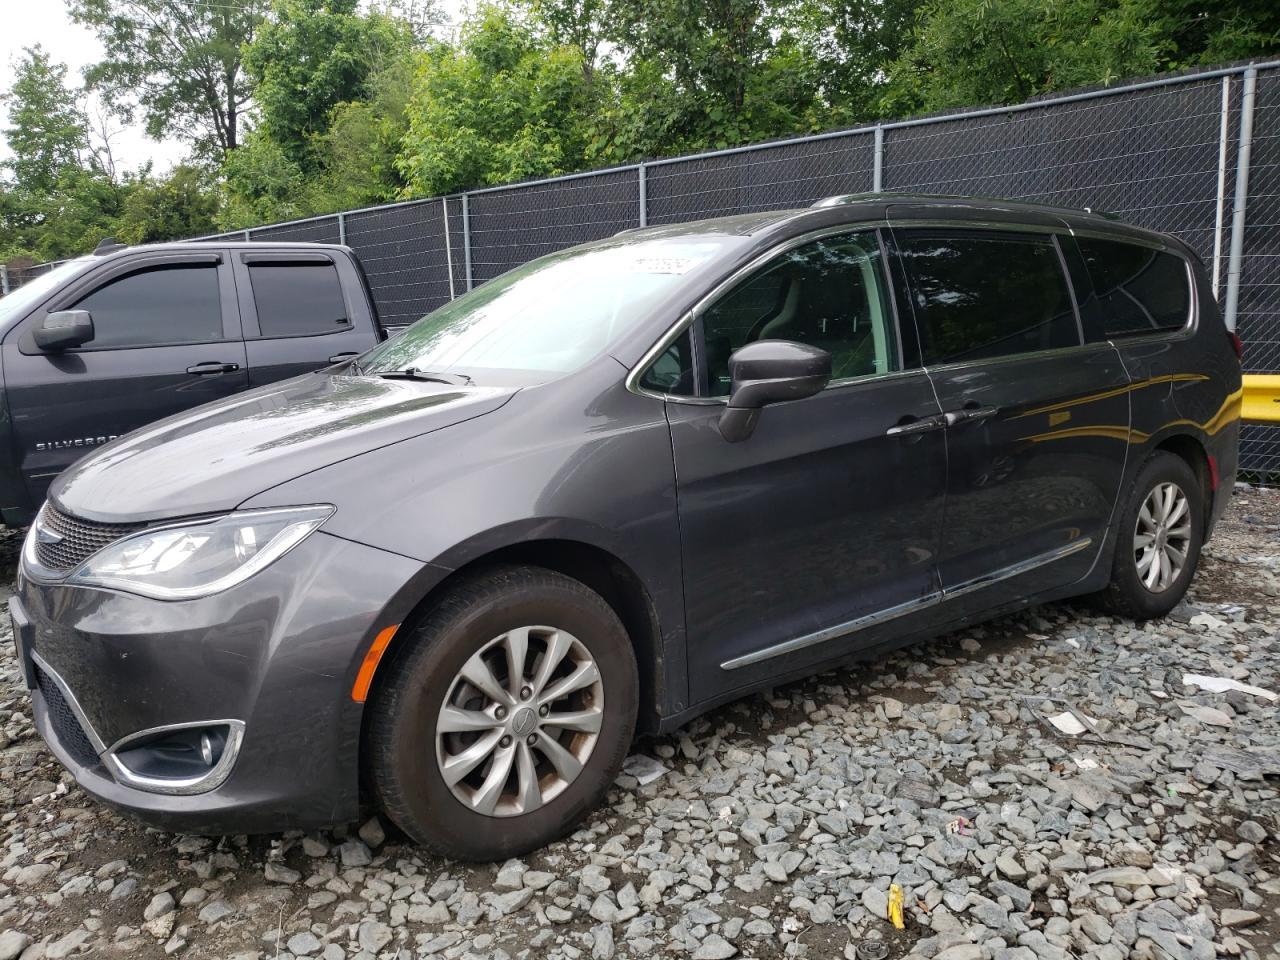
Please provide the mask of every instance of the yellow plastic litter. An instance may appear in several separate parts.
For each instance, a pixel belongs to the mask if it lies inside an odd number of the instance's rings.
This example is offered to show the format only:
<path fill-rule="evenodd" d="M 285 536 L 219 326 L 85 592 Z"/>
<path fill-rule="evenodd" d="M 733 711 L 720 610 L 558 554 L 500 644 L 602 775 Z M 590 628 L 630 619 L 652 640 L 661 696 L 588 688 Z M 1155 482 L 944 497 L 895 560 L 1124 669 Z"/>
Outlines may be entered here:
<path fill-rule="evenodd" d="M 896 884 L 892 884 L 889 891 L 888 904 L 888 918 L 893 924 L 895 928 L 900 930 L 904 929 L 903 908 L 903 893 L 901 887 Z"/>

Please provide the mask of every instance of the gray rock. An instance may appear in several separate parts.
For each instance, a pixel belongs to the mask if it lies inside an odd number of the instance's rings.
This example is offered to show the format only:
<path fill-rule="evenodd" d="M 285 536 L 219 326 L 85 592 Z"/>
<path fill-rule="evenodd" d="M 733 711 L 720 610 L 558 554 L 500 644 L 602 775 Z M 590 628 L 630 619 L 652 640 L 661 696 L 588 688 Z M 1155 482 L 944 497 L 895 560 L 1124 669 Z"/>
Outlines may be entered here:
<path fill-rule="evenodd" d="M 31 937 L 24 933 L 10 929 L 0 933 L 0 960 L 16 960 L 31 943 Z"/>
<path fill-rule="evenodd" d="M 737 948 L 718 934 L 712 934 L 703 940 L 693 954 L 693 960 L 727 960 L 738 953 Z"/>
<path fill-rule="evenodd" d="M 309 956 L 319 952 L 323 946 L 322 942 L 308 930 L 291 936 L 287 942 L 288 950 L 297 956 Z"/>

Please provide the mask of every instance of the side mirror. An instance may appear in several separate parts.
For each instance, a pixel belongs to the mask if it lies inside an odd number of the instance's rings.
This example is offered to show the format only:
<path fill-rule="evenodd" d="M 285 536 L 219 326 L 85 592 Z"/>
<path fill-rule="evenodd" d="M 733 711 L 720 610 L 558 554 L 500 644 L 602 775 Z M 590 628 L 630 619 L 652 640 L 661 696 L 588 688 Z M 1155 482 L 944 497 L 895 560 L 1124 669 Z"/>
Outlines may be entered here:
<path fill-rule="evenodd" d="M 748 344 L 733 353 L 729 360 L 731 390 L 727 405 L 718 423 L 723 437 L 732 443 L 747 439 L 754 430 L 761 408 L 769 404 L 809 397 L 824 389 L 831 377 L 832 363 L 830 354 L 821 348 L 784 340 L 763 340 Z"/>
<path fill-rule="evenodd" d="M 55 352 L 82 345 L 92 340 L 95 334 L 93 321 L 90 312 L 82 310 L 68 310 L 48 313 L 33 329 L 33 338 L 35 343 L 42 351 Z"/>

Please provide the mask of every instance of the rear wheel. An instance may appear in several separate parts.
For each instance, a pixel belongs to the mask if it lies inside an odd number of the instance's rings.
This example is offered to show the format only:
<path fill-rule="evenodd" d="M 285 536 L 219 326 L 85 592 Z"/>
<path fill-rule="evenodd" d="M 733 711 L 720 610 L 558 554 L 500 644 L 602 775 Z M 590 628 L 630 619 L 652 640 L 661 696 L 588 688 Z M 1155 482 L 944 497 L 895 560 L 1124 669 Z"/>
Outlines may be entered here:
<path fill-rule="evenodd" d="M 397 656 L 378 671 L 388 671 L 371 704 L 369 747 L 373 783 L 386 814 L 414 840 L 451 858 L 491 861 L 525 853 L 562 836 L 600 801 L 620 769 L 633 735 L 638 695 L 636 664 L 626 631 L 606 601 L 576 580 L 536 567 L 507 567 L 457 586 L 406 636 L 396 640 Z"/>
<path fill-rule="evenodd" d="M 1195 474 L 1182 458 L 1159 450 L 1141 469 L 1119 523 L 1111 581 L 1101 597 L 1105 607 L 1114 613 L 1141 620 L 1164 616 L 1183 598 L 1198 564 L 1204 526 L 1202 490 Z"/>

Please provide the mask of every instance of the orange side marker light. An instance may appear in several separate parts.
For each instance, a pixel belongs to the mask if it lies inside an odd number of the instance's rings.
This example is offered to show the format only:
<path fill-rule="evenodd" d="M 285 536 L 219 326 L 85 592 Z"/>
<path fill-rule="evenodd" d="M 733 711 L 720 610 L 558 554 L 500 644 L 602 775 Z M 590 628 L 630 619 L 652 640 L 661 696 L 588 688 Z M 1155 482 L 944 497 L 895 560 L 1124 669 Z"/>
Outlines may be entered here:
<path fill-rule="evenodd" d="M 374 677 L 375 671 L 387 647 L 398 629 L 399 623 L 385 628 L 378 633 L 366 654 L 363 660 L 352 688 L 351 694 L 352 700 L 358 703 L 365 702 Z"/>

